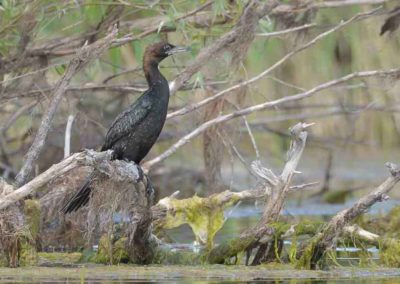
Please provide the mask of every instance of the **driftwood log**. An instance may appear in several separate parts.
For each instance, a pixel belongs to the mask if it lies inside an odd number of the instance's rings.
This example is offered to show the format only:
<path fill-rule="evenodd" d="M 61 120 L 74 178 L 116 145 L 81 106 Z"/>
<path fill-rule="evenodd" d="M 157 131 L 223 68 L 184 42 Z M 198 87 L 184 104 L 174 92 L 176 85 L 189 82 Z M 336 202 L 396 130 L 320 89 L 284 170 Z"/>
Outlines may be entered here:
<path fill-rule="evenodd" d="M 316 269 L 320 261 L 323 260 L 323 256 L 335 249 L 339 237 L 343 232 L 344 228 L 357 217 L 364 213 L 373 205 L 377 202 L 380 202 L 388 199 L 387 193 L 400 181 L 400 169 L 398 166 L 391 163 L 386 164 L 390 171 L 390 176 L 378 187 L 373 191 L 360 199 L 350 208 L 344 210 L 335 215 L 321 230 L 319 233 L 314 236 L 300 252 L 300 259 L 297 266 L 301 268 L 312 269 Z M 324 264 L 322 261 L 321 263 L 322 267 Z"/>
<path fill-rule="evenodd" d="M 256 226 L 245 231 L 239 237 L 222 244 L 214 248 L 208 253 L 207 258 L 210 263 L 223 263 L 228 259 L 232 257 L 236 257 L 240 252 L 247 251 L 249 258 L 253 249 L 257 250 L 252 263 L 254 265 L 260 264 L 270 252 L 273 248 L 267 244 L 271 241 L 275 230 L 268 225 L 277 220 L 283 207 L 287 195 L 290 191 L 290 184 L 295 173 L 297 173 L 296 169 L 306 144 L 307 132 L 304 130 L 312 124 L 299 123 L 290 129 L 292 141 L 289 149 L 287 153 L 287 161 L 280 176 L 277 176 L 269 169 L 262 167 L 259 161 L 253 163 L 252 167 L 254 172 L 264 181 L 264 190 L 268 196 L 262 217 Z M 247 259 L 246 263 L 249 263 L 249 259 Z"/>
<path fill-rule="evenodd" d="M 33 194 L 55 179 L 67 175 L 75 170 L 89 166 L 98 172 L 98 177 L 94 185 L 94 191 L 89 205 L 88 216 L 88 224 L 92 225 L 104 222 L 109 226 L 113 221 L 114 211 L 123 209 L 124 220 L 127 238 L 126 246 L 132 262 L 139 263 L 151 263 L 152 255 L 150 247 L 151 230 L 151 206 L 153 195 L 152 187 L 147 178 L 139 166 L 135 164 L 117 160 L 111 162 L 112 151 L 98 152 L 88 150 L 73 155 L 54 165 L 20 188 L 16 189 L 2 181 L 2 193 L 0 197 L 0 212 L 7 212 L 26 197 Z M 43 198 L 48 199 L 52 197 L 61 200 L 65 199 L 65 195 L 60 197 L 56 188 L 54 188 Z M 17 225 L 22 222 L 7 221 L 1 218 L 2 224 L 13 224 Z M 0 247 L 6 249 L 8 243 L 6 239 L 1 239 Z M 15 255 L 13 247 L 9 254 Z"/>

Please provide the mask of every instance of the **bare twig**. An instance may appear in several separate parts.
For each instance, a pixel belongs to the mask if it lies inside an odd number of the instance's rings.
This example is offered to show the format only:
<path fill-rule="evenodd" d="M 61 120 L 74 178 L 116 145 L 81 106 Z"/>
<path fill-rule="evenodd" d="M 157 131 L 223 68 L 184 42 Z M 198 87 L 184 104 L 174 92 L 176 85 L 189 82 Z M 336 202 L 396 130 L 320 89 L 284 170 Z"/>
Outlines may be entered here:
<path fill-rule="evenodd" d="M 136 36 L 127 35 L 119 39 L 114 40 L 113 47 L 119 46 L 125 44 L 134 40 L 137 40 L 142 38 L 150 34 L 156 33 L 160 31 L 160 25 L 155 26 L 157 27 L 151 28 L 149 29 Z M 179 17 L 173 20 L 176 22 L 186 18 L 192 16 L 201 11 L 205 9 L 214 3 L 214 0 L 211 0 L 206 2 L 206 3 L 182 16 Z"/>
<path fill-rule="evenodd" d="M 260 221 L 259 225 L 264 226 L 268 223 L 276 220 L 280 213 L 287 195 L 289 191 L 292 178 L 296 172 L 296 169 L 302 155 L 306 142 L 308 133 L 304 130 L 314 124 L 298 123 L 290 129 L 291 137 L 292 139 L 290 148 L 287 153 L 287 160 L 280 177 L 272 176 L 268 179 L 277 181 L 275 185 L 271 190 L 270 199 L 263 213 L 263 217 Z M 272 171 L 269 171 L 270 175 L 274 175 Z"/>
<path fill-rule="evenodd" d="M 72 126 L 75 116 L 73 115 L 69 115 L 67 121 L 67 123 L 65 133 L 64 151 L 64 159 L 70 156 L 70 148 L 71 134 Z"/>
<path fill-rule="evenodd" d="M 199 108 L 235 90 L 243 87 L 253 83 L 261 79 L 279 67 L 295 55 L 300 52 L 306 49 L 315 44 L 329 35 L 335 32 L 353 22 L 357 20 L 366 18 L 375 14 L 379 9 L 375 9 L 366 13 L 362 13 L 358 14 L 343 22 L 342 22 L 333 28 L 325 32 L 320 34 L 310 41 L 300 46 L 283 57 L 270 67 L 265 70 L 256 76 L 250 79 L 237 84 L 219 92 L 218 93 L 199 102 L 185 107 L 181 109 L 168 114 L 167 118 L 169 119 L 173 117 L 186 114 Z M 173 87 L 177 88 L 176 86 Z"/>
<path fill-rule="evenodd" d="M 228 114 L 219 116 L 202 124 L 191 132 L 183 137 L 160 155 L 144 164 L 145 168 L 149 169 L 156 164 L 162 161 L 177 151 L 181 147 L 188 143 L 192 139 L 213 125 L 225 122 L 240 116 L 247 115 L 251 113 L 280 105 L 286 103 L 303 99 L 311 96 L 321 91 L 353 79 L 359 78 L 374 77 L 372 76 L 383 77 L 394 76 L 400 74 L 400 68 L 397 69 L 368 71 L 356 72 L 345 76 L 338 79 L 332 80 L 317 86 L 305 92 L 285 97 L 272 101 L 256 105 Z"/>
<path fill-rule="evenodd" d="M 77 51 L 76 43 L 63 49 L 54 49 L 60 45 L 60 43 L 57 43 L 49 47 L 46 46 L 29 50 L 28 53 L 31 56 L 41 56 L 45 55 L 58 56 L 65 56 L 73 54 Z M 156 33 L 160 31 L 160 23 L 148 29 L 137 35 L 129 34 L 117 39 L 112 39 L 112 47 L 118 47 L 135 40 L 139 40 L 151 34 Z M 210 0 L 202 5 L 187 13 L 172 20 L 171 22 L 176 22 L 193 16 L 210 6 L 216 1 L 214 0 Z M 78 43 L 82 41 L 82 38 L 86 38 L 95 35 L 98 31 L 92 31 L 87 33 L 82 36 L 72 39 Z M 165 25 L 161 27 L 161 31 L 175 30 L 175 28 L 165 27 Z M 61 44 L 67 44 L 68 46 L 69 41 L 61 40 Z M 168 24 L 169 20 L 168 21 L 164 24 Z"/>
<path fill-rule="evenodd" d="M 260 158 L 260 153 L 258 148 L 257 145 L 256 141 L 250 126 L 246 118 L 244 116 L 243 118 L 244 122 L 248 133 L 252 143 L 254 150 L 256 154 L 256 159 L 259 160 Z"/>
<path fill-rule="evenodd" d="M 112 40 L 116 37 L 118 30 L 116 26 L 115 26 L 111 33 L 104 38 L 90 45 L 82 47 L 82 49 L 78 51 L 75 57 L 71 61 L 64 74 L 58 82 L 52 94 L 52 100 L 46 112 L 43 116 L 43 118 L 34 140 L 27 154 L 26 155 L 24 164 L 21 169 L 16 178 L 16 184 L 20 186 L 24 184 L 28 180 L 34 164 L 38 158 L 45 144 L 48 132 L 49 132 L 53 118 L 57 110 L 59 104 L 73 76 L 80 70 L 90 61 L 98 57 L 111 46 Z"/>
<path fill-rule="evenodd" d="M 307 24 L 300 26 L 283 30 L 273 32 L 263 33 L 257 33 L 256 36 L 261 37 L 272 37 L 279 36 L 294 32 L 306 29 L 308 29 L 318 26 L 314 23 L 310 24 Z"/>
<path fill-rule="evenodd" d="M 321 8 L 337 8 L 354 5 L 364 5 L 383 4 L 388 2 L 391 0 L 339 0 L 335 1 L 329 0 L 331 1 L 323 1 L 321 2 L 319 1 L 313 4 L 312 7 Z"/>
<path fill-rule="evenodd" d="M 171 86 L 170 91 L 172 95 L 183 86 L 190 79 L 192 75 L 199 71 L 204 65 L 207 62 L 228 46 L 232 46 L 246 40 L 246 44 L 251 44 L 247 42 L 252 40 L 255 34 L 256 24 L 260 18 L 264 16 L 272 10 L 277 4 L 275 1 L 270 1 L 267 8 L 260 14 L 256 11 L 260 8 L 257 1 L 250 1 L 246 6 L 241 17 L 236 25 L 232 30 L 225 34 L 208 47 L 202 49 L 193 62 L 180 73 L 170 86 Z"/>

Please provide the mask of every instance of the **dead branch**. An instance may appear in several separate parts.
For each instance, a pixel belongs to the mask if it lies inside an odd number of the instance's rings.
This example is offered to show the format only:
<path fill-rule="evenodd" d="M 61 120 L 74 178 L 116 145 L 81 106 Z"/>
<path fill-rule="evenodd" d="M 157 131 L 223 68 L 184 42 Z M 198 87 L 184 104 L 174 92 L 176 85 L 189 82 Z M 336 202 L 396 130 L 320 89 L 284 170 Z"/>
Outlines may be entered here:
<path fill-rule="evenodd" d="M 63 76 L 61 77 L 51 95 L 52 100 L 45 114 L 44 115 L 40 126 L 29 150 L 25 157 L 25 161 L 21 169 L 16 178 L 16 184 L 20 186 L 24 184 L 28 180 L 34 164 L 38 158 L 45 144 L 48 132 L 49 132 L 53 118 L 57 110 L 59 104 L 73 76 L 92 60 L 99 57 L 102 53 L 110 47 L 112 40 L 116 37 L 118 30 L 114 25 L 114 29 L 104 38 L 90 45 L 82 47 L 82 49 L 78 51 L 75 57 L 70 62 Z"/>
<path fill-rule="evenodd" d="M 244 232 L 237 238 L 222 244 L 213 249 L 207 254 L 207 258 L 210 263 L 222 263 L 227 259 L 236 256 L 240 251 L 252 250 L 254 247 L 259 249 L 252 264 L 259 264 L 267 252 L 263 248 L 266 243 L 270 241 L 273 234 L 273 229 L 268 226 L 269 223 L 276 221 L 282 209 L 286 197 L 290 188 L 290 183 L 294 174 L 296 173 L 296 169 L 304 149 L 307 137 L 307 133 L 305 129 L 310 126 L 309 124 L 299 123 L 290 129 L 292 140 L 291 146 L 287 153 L 287 161 L 280 176 L 276 176 L 270 169 L 265 168 L 258 162 L 253 163 L 252 167 L 255 172 L 264 182 L 265 186 L 264 190 L 268 196 L 267 202 L 264 208 L 263 215 L 255 227 L 249 229 Z"/>
<path fill-rule="evenodd" d="M 96 30 L 88 32 L 83 35 L 75 36 L 71 38 L 63 39 L 57 39 L 51 44 L 46 43 L 43 46 L 37 47 L 27 51 L 30 57 L 44 56 L 65 56 L 73 54 L 77 51 L 78 46 L 84 38 L 90 38 L 94 36 L 98 33 L 97 28 Z M 160 32 L 174 31 L 176 29 L 165 25 L 169 23 L 169 17 L 161 17 L 157 19 L 157 24 L 148 28 L 149 24 L 145 25 L 145 30 L 137 35 L 128 34 L 120 38 L 112 40 L 112 47 L 118 47 L 135 40 L 139 40 L 149 35 Z M 195 15 L 213 4 L 215 0 L 211 0 L 187 13 L 172 20 L 171 22 L 175 22 L 183 20 L 187 18 L 191 18 L 189 22 L 196 23 Z M 121 24 L 121 28 L 126 27 L 130 30 L 134 27 L 136 27 L 136 22 L 126 22 Z M 207 19 L 212 19 L 213 16 L 207 15 Z M 221 23 L 221 24 L 226 22 L 225 18 Z M 63 46 L 62 49 L 58 47 Z"/>
<path fill-rule="evenodd" d="M 400 68 L 395 69 L 385 70 L 364 71 L 352 73 L 340 78 L 326 82 L 313 88 L 308 91 L 289 96 L 248 107 L 232 113 L 224 115 L 221 115 L 204 123 L 194 130 L 180 139 L 160 155 L 150 160 L 143 164 L 143 167 L 148 170 L 156 164 L 162 161 L 177 151 L 181 147 L 188 143 L 192 139 L 197 136 L 210 127 L 220 123 L 223 123 L 230 120 L 244 115 L 248 115 L 254 112 L 278 106 L 286 103 L 304 99 L 305 98 L 310 97 L 319 92 L 338 85 L 350 80 L 360 78 L 374 77 L 374 76 L 383 78 L 393 76 L 400 74 Z"/>
<path fill-rule="evenodd" d="M 394 264 L 398 267 L 398 260 L 397 256 L 399 255 L 400 242 L 398 239 L 379 235 L 375 234 L 364 229 L 357 225 L 348 225 L 343 228 L 343 236 L 351 240 L 356 243 L 360 243 L 364 244 L 373 245 L 380 249 L 381 258 L 384 262 L 390 266 Z M 394 256 L 395 260 L 390 259 L 390 256 Z M 389 255 L 389 259 L 385 259 L 388 257 Z"/>
<path fill-rule="evenodd" d="M 70 156 L 70 152 L 71 136 L 72 126 L 75 116 L 73 115 L 69 115 L 67 121 L 66 130 L 65 130 L 64 155 L 64 159 Z"/>
<path fill-rule="evenodd" d="M 327 36 L 358 20 L 367 18 L 376 14 L 379 9 L 375 9 L 365 13 L 361 13 L 356 15 L 345 21 L 337 25 L 333 28 L 327 31 L 320 34 L 310 41 L 300 46 L 287 54 L 270 67 L 265 70 L 256 76 L 250 79 L 237 84 L 219 92 L 218 93 L 199 102 L 185 107 L 181 109 L 168 114 L 167 119 L 177 116 L 183 115 L 193 111 L 235 90 L 256 82 L 272 72 L 294 56 L 298 53 L 309 48 L 314 45 Z M 176 85 L 179 81 L 179 77 L 174 81 Z M 174 89 L 178 87 L 174 85 Z"/>
<path fill-rule="evenodd" d="M 338 8 L 347 6 L 358 5 L 372 5 L 383 4 L 389 2 L 388 0 L 339 0 L 335 1 L 329 0 L 331 1 L 325 1 L 313 3 L 312 6 L 318 8 Z"/>
<path fill-rule="evenodd" d="M 281 36 L 290 33 L 307 29 L 313 28 L 317 26 L 317 25 L 313 23 L 311 24 L 307 24 L 300 26 L 283 30 L 273 32 L 263 33 L 257 33 L 256 36 L 259 37 L 270 37 Z"/>
<path fill-rule="evenodd" d="M 246 6 L 238 22 L 235 27 L 221 37 L 208 47 L 202 49 L 194 61 L 179 74 L 175 80 L 171 83 L 170 88 L 171 94 L 173 94 L 183 86 L 184 86 L 189 79 L 204 66 L 204 64 L 228 47 L 236 47 L 243 44 L 249 46 L 254 37 L 257 25 L 259 19 L 263 17 L 271 11 L 278 4 L 277 1 L 270 1 L 266 4 L 261 5 L 256 1 L 250 1 Z"/>
<path fill-rule="evenodd" d="M 111 151 L 98 153 L 93 151 L 83 152 L 77 153 L 65 159 L 59 163 L 52 166 L 47 170 L 39 175 L 29 182 L 19 188 L 8 194 L 0 198 L 0 211 L 6 208 L 10 205 L 26 197 L 31 194 L 35 193 L 38 189 L 45 185 L 52 180 L 63 175 L 67 173 L 71 170 L 78 167 L 83 166 L 94 166 L 98 163 L 111 159 Z"/>
<path fill-rule="evenodd" d="M 396 165 L 389 163 L 385 164 L 389 169 L 391 175 L 378 187 L 372 192 L 358 200 L 351 208 L 343 210 L 334 216 L 329 223 L 325 225 L 323 229 L 313 238 L 309 241 L 306 247 L 302 250 L 300 259 L 298 263 L 298 267 L 311 269 L 315 269 L 326 253 L 333 250 L 336 246 L 338 238 L 343 231 L 344 227 L 360 215 L 365 213 L 369 208 L 377 202 L 380 202 L 388 199 L 387 193 L 400 181 L 400 168 Z"/>
<path fill-rule="evenodd" d="M 351 239 L 355 239 L 360 240 L 366 243 L 372 244 L 378 246 L 381 239 L 382 238 L 378 235 L 373 233 L 365 230 L 360 227 L 361 226 L 355 225 L 348 225 L 343 228 L 343 234 Z"/>
<path fill-rule="evenodd" d="M 9 189 L 4 193 L 0 195 L 0 210 L 7 209 L 0 212 L 7 212 L 10 207 L 15 208 L 14 203 L 33 193 L 55 179 L 68 174 L 74 169 L 78 170 L 88 166 L 96 169 L 99 180 L 95 182 L 88 208 L 88 218 L 89 237 L 94 226 L 107 227 L 106 230 L 112 230 L 114 222 L 113 218 L 115 211 L 121 210 L 124 217 L 128 219 L 125 229 L 127 238 L 125 247 L 132 262 L 142 264 L 149 263 L 153 260 L 154 244 L 151 237 L 151 223 L 152 217 L 150 208 L 153 195 L 152 188 L 147 177 L 143 176 L 140 167 L 136 164 L 118 160 L 110 161 L 113 151 L 99 152 L 88 150 L 73 155 L 53 166 L 17 190 L 8 190 L 13 187 L 5 183 L 0 184 L 0 189 Z M 46 196 L 46 200 L 53 199 L 51 203 L 42 202 L 41 206 L 59 206 L 59 201 L 65 199 L 65 192 L 60 195 L 57 188 L 53 188 Z M 103 217 L 101 224 L 99 220 L 100 215 Z M 0 217 L 0 223 L 6 219 Z M 52 208 L 41 208 L 46 211 Z M 19 216 L 15 214 L 14 218 Z"/>
<path fill-rule="evenodd" d="M 93 33 L 84 40 L 82 42 L 88 41 L 88 43 L 92 43 L 98 40 L 99 36 L 102 32 L 106 32 L 110 27 L 112 27 L 117 24 L 117 23 L 123 12 L 126 6 L 122 5 L 109 5 L 104 15 L 101 20 L 98 24 Z"/>
<path fill-rule="evenodd" d="M 153 223 L 156 227 L 156 231 L 160 229 L 171 229 L 185 224 L 189 224 L 193 231 L 199 243 L 207 245 L 208 250 L 212 248 L 214 236 L 223 225 L 225 221 L 223 212 L 227 207 L 234 206 L 240 202 L 245 201 L 268 198 L 269 201 L 273 195 L 274 200 L 267 203 L 273 205 L 265 209 L 264 217 L 256 227 L 243 233 L 240 238 L 232 241 L 234 243 L 241 243 L 242 240 L 246 245 L 246 240 L 253 239 L 253 235 L 257 233 L 257 238 L 268 239 L 269 234 L 273 232 L 270 228 L 266 229 L 266 223 L 273 222 L 279 214 L 284 202 L 285 197 L 288 192 L 300 190 L 316 184 L 313 183 L 291 186 L 289 184 L 304 148 L 307 134 L 303 130 L 310 125 L 300 123 L 291 129 L 291 134 L 294 141 L 288 153 L 288 161 L 280 177 L 275 176 L 271 171 L 262 167 L 257 163 L 253 166 L 253 170 L 257 176 L 264 180 L 264 186 L 249 190 L 238 192 L 225 191 L 205 198 L 195 197 L 180 200 L 176 198 L 177 192 L 170 196 L 160 200 L 157 205 L 152 207 L 153 217 Z M 215 254 L 210 254 L 211 262 L 215 262 Z M 236 247 L 237 251 L 246 250 L 242 246 Z M 282 194 L 271 194 L 276 191 L 284 191 Z"/>

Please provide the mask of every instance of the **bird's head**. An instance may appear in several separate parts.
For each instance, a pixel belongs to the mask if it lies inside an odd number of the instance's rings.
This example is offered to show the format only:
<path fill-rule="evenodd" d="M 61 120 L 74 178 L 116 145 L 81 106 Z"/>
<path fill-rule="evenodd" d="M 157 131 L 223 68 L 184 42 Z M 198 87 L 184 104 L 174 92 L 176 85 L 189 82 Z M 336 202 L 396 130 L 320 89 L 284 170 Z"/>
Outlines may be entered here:
<path fill-rule="evenodd" d="M 146 48 L 144 56 L 144 61 L 152 61 L 158 63 L 169 56 L 179 53 L 189 51 L 189 48 L 180 46 L 175 46 L 169 43 L 164 42 L 160 42 L 151 45 Z"/>

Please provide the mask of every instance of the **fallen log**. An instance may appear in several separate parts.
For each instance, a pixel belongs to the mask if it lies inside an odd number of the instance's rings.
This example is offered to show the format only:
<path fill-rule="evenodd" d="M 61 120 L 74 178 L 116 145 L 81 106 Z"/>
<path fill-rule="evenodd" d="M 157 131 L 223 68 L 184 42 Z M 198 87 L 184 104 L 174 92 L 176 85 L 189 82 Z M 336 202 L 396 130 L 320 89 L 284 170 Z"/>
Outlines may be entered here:
<path fill-rule="evenodd" d="M 343 210 L 334 216 L 329 223 L 326 224 L 317 235 L 312 238 L 300 252 L 300 258 L 297 264 L 297 268 L 311 269 L 315 269 L 319 266 L 324 267 L 323 257 L 328 253 L 333 251 L 336 247 L 339 236 L 341 235 L 346 225 L 347 225 L 357 217 L 364 213 L 373 205 L 377 202 L 380 202 L 388 199 L 387 193 L 395 186 L 400 179 L 400 170 L 398 166 L 390 163 L 386 164 L 390 171 L 390 176 L 378 187 L 372 192 L 358 200 L 351 208 Z"/>
<path fill-rule="evenodd" d="M 222 227 L 226 220 L 227 216 L 224 216 L 224 211 L 239 204 L 241 202 L 249 202 L 267 198 L 270 189 L 266 190 L 266 185 L 263 186 L 237 192 L 226 190 L 220 193 L 213 194 L 207 197 L 194 196 L 190 198 L 182 199 L 177 199 L 178 191 L 169 196 L 162 199 L 152 207 L 154 232 L 157 234 L 160 230 L 176 228 L 184 224 L 188 224 L 191 228 L 199 244 L 207 246 L 207 250 L 213 248 L 213 241 L 216 234 Z M 313 186 L 318 183 L 307 183 L 309 184 L 296 185 L 289 188 L 289 192 Z"/>
<path fill-rule="evenodd" d="M 47 170 L 36 177 L 29 182 L 19 188 L 12 191 L 7 194 L 0 197 L 0 210 L 6 209 L 9 206 L 20 200 L 22 200 L 28 196 L 35 193 L 39 189 L 51 181 L 65 174 L 78 167 L 85 166 L 96 166 L 94 165 L 100 163 L 103 161 L 111 159 L 112 151 L 101 152 L 97 152 L 89 150 L 82 152 L 76 153 L 68 158 L 63 160 L 59 163 L 52 166 Z"/>
<path fill-rule="evenodd" d="M 150 263 L 153 256 L 151 233 L 151 206 L 153 194 L 149 181 L 139 166 L 135 164 L 117 160 L 110 161 L 113 151 L 99 152 L 88 150 L 73 155 L 56 164 L 20 188 L 13 190 L 8 190 L 0 195 L 0 212 L 8 212 L 10 208 L 14 208 L 14 204 L 35 193 L 45 185 L 57 178 L 65 178 L 72 172 L 89 166 L 98 172 L 98 177 L 93 184 L 93 193 L 89 203 L 87 214 L 89 240 L 94 226 L 101 226 L 111 236 L 114 224 L 113 215 L 117 210 L 123 212 L 126 236 L 127 236 L 126 246 L 132 263 Z M 50 191 L 42 199 L 60 201 L 49 203 L 41 202 L 41 205 L 48 204 L 59 207 L 66 195 L 59 195 L 55 187 Z M 11 255 L 18 258 L 17 248 L 12 248 Z M 7 247 L 6 240 L 0 240 L 0 247 Z M 3 188 L 12 188 L 12 186 L 3 182 Z M 14 220 L 5 224 L 20 224 Z M 50 211 L 49 207 L 42 210 Z M 0 223 L 5 220 L 0 217 Z M 60 209 L 56 209 L 51 212 L 56 212 Z"/>
<path fill-rule="evenodd" d="M 283 207 L 285 199 L 290 191 L 290 184 L 295 173 L 298 173 L 296 169 L 306 144 L 307 135 L 306 128 L 313 124 L 298 123 L 294 127 L 290 128 L 290 132 L 292 140 L 290 147 L 287 153 L 287 160 L 281 175 L 277 176 L 269 169 L 262 167 L 260 161 L 253 162 L 252 166 L 253 170 L 263 181 L 264 185 L 264 189 L 268 197 L 263 213 L 261 218 L 256 226 L 245 231 L 238 237 L 221 244 L 210 251 L 205 255 L 209 263 L 224 263 L 228 258 L 236 257 L 241 252 L 247 251 L 248 255 L 247 263 L 249 263 L 249 258 L 253 249 L 257 250 L 255 257 L 252 262 L 253 265 L 260 264 L 270 252 L 266 244 L 273 240 L 274 233 L 274 229 L 269 225 L 277 220 Z"/>

